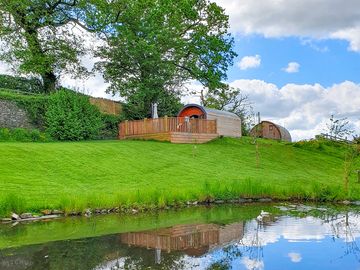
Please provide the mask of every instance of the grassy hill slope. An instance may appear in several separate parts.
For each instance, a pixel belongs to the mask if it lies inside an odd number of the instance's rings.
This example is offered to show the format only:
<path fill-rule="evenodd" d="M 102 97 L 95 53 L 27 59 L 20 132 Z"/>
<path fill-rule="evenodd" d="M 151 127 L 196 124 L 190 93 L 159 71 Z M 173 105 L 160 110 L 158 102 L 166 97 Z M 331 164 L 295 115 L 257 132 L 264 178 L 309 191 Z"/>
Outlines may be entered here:
<path fill-rule="evenodd" d="M 125 206 L 162 206 L 192 200 L 203 200 L 211 198 L 226 199 L 244 197 L 259 197 L 339 200 L 347 198 L 360 200 L 360 184 L 356 184 L 356 176 L 353 172 L 350 176 L 350 186 L 348 194 L 344 190 L 344 159 L 346 150 L 343 146 L 322 142 L 288 144 L 267 140 L 259 140 L 259 165 L 257 161 L 256 149 L 250 138 L 235 139 L 223 138 L 207 144 L 199 145 L 184 145 L 147 141 L 107 141 L 36 143 L 18 143 L 4 142 L 0 143 L 0 212 L 32 210 L 51 208 L 60 208 L 67 211 L 80 210 L 87 208 Z M 360 161 L 357 157 L 352 168 L 360 168 Z"/>

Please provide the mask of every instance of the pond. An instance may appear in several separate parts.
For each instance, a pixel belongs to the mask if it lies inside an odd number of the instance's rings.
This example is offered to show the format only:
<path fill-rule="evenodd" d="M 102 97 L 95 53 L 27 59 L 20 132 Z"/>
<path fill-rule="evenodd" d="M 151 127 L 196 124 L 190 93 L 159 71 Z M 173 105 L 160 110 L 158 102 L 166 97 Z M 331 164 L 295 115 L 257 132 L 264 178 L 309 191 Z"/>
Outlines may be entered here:
<path fill-rule="evenodd" d="M 184 209 L 160 211 L 156 213 L 129 215 L 105 215 L 89 217 L 68 218 L 52 221 L 27 224 L 0 224 L 0 270 L 60 269 L 73 270 L 158 269 L 353 269 L 360 270 L 360 208 L 345 206 L 289 204 L 253 205 L 226 205 L 209 207 L 199 206 Z"/>

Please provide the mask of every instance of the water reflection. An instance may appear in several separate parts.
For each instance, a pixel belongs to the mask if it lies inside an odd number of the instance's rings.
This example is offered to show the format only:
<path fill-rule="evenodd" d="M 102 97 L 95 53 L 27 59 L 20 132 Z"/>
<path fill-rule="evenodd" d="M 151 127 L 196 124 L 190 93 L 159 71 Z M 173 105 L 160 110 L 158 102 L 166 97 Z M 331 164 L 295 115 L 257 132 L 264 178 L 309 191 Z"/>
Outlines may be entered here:
<path fill-rule="evenodd" d="M 157 230 L 133 233 L 129 233 L 121 234 L 120 238 L 122 243 L 126 243 L 130 246 L 134 246 L 155 249 L 156 251 L 155 262 L 160 264 L 161 258 L 161 251 L 164 251 L 168 253 L 176 251 L 181 251 L 190 256 L 200 256 L 208 252 L 213 248 L 218 246 L 227 244 L 233 241 L 240 240 L 243 236 L 244 222 L 240 222 L 222 226 L 215 224 L 182 225 L 174 226 L 174 227 Z"/>
<path fill-rule="evenodd" d="M 255 217 L 228 223 L 181 224 L 170 227 L 138 232 L 130 232 L 99 237 L 74 240 L 60 241 L 9 249 L 0 250 L 0 270 L 60 269 L 99 270 L 132 269 L 283 269 L 360 269 L 360 251 L 358 245 L 360 234 L 360 219 L 359 212 L 355 210 L 348 211 L 336 211 L 328 209 L 323 209 L 316 211 L 294 211 L 299 209 L 282 209 L 280 213 L 274 207 L 269 215 L 260 220 Z"/>

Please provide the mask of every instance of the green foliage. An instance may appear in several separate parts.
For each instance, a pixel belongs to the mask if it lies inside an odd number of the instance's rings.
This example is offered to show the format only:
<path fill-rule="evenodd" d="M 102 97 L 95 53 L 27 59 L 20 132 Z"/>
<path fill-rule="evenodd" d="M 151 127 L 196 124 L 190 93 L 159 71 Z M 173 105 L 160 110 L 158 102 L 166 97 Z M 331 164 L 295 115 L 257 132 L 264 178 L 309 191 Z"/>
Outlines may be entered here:
<path fill-rule="evenodd" d="M 102 139 L 112 139 L 117 138 L 118 134 L 118 125 L 120 121 L 120 116 L 111 115 L 107 114 L 102 114 L 101 116 L 101 120 L 103 124 L 103 126 L 101 130 L 100 131 L 99 138 Z"/>
<path fill-rule="evenodd" d="M 335 141 L 325 139 L 318 137 L 318 139 L 308 140 L 299 141 L 295 143 L 292 143 L 293 147 L 299 148 L 312 151 L 318 151 L 343 159 L 349 150 L 349 148 L 353 148 L 354 146 L 349 145 L 346 143 Z"/>
<path fill-rule="evenodd" d="M 149 92 L 138 92 L 128 97 L 127 102 L 123 106 L 122 117 L 127 120 L 131 120 L 142 119 L 151 117 L 151 106 L 153 101 L 152 96 Z M 167 116 L 176 116 L 183 105 L 181 103 L 179 97 L 171 93 L 161 91 L 158 94 L 156 99 L 158 106 L 158 114 L 160 117 Z"/>
<path fill-rule="evenodd" d="M 11 90 L 5 89 L 0 89 L 0 99 L 12 101 L 22 108 L 26 110 L 33 124 L 40 129 L 44 129 L 46 124 L 45 121 L 45 116 L 49 107 L 48 105 L 49 101 L 49 96 L 45 95 L 38 95 L 32 94 L 27 95 L 18 93 Z M 99 136 L 94 134 L 91 138 L 107 139 L 112 138 L 116 138 L 118 134 L 118 124 L 120 121 L 120 116 L 116 116 L 104 114 L 101 114 L 100 118 L 102 123 L 100 132 Z M 40 139 L 35 139 L 36 135 L 33 134 L 34 139 L 31 141 L 43 141 L 42 137 L 47 136 L 47 134 L 41 133 Z M 99 115 L 98 111 L 94 110 L 96 117 L 100 116 Z M 24 141 L 28 141 L 29 137 L 28 134 L 24 137 L 28 138 Z M 83 102 L 86 103 L 85 98 L 89 98 L 84 96 Z M 8 140 L 3 135 L 2 140 Z M 14 140 L 13 135 L 9 140 Z M 74 93 L 70 90 L 66 89 L 70 93 Z M 63 127 L 59 126 L 58 128 L 60 129 Z M 34 133 L 36 131 L 30 131 Z M 88 113 L 91 114 L 90 110 Z"/>
<path fill-rule="evenodd" d="M 318 150 L 322 150 L 323 148 L 323 144 L 318 140 L 302 140 L 304 141 L 299 141 L 295 143 L 294 142 L 294 147 L 306 149 L 313 150 L 317 149 Z"/>
<path fill-rule="evenodd" d="M 18 128 L 14 128 L 16 129 L 13 129 L 12 133 L 12 137 L 13 137 L 15 141 L 26 141 L 28 136 L 28 133 L 26 129 Z"/>
<path fill-rule="evenodd" d="M 197 80 L 210 89 L 225 87 L 222 81 L 226 79 L 226 72 L 236 54 L 233 50 L 233 39 L 228 32 L 228 17 L 222 8 L 207 0 L 182 0 L 174 1 L 162 0 L 156 1 L 136 0 L 127 2 L 126 11 L 119 15 L 119 23 L 113 26 L 114 33 L 109 37 L 108 42 L 96 55 L 106 60 L 97 64 L 98 68 L 104 71 L 104 77 L 110 84 L 109 90 L 124 97 L 130 108 L 124 112 L 131 118 L 136 119 L 149 116 L 151 103 L 155 102 L 159 104 L 160 115 L 173 115 L 176 107 L 179 103 L 179 96 L 184 93 L 184 84 L 191 80 Z"/>
<path fill-rule="evenodd" d="M 58 140 L 76 140 L 91 139 L 96 137 L 102 127 L 101 115 L 97 107 L 91 104 L 87 96 L 67 90 L 61 90 L 50 95 L 48 109 L 46 112 L 46 122 L 47 132 L 54 138 Z"/>
<path fill-rule="evenodd" d="M 46 142 L 51 141 L 51 139 L 49 135 L 37 129 L 33 129 L 29 130 L 29 129 L 18 128 L 12 129 L 4 128 L 0 128 L 0 141 L 8 141 L 29 142 Z"/>
<path fill-rule="evenodd" d="M 5 141 L 7 141 L 11 139 L 11 136 L 10 129 L 6 128 L 1 128 L 0 131 L 0 140 Z"/>
<path fill-rule="evenodd" d="M 7 75 L 0 74 L 0 88 L 10 89 L 24 92 L 35 93 L 39 93 L 43 92 L 43 86 L 41 82 L 41 81 L 36 78 L 32 78 L 28 79 L 29 78 L 18 77 Z"/>
<path fill-rule="evenodd" d="M 85 43 L 82 35 L 77 34 L 74 25 L 90 31 L 96 31 L 96 27 L 92 28 L 89 24 L 91 15 L 96 12 L 96 4 L 107 3 L 101 0 L 79 1 L 65 0 L 61 1 L 49 0 L 0 0 L 0 36 L 3 45 L 0 55 L 0 59 L 12 65 L 17 69 L 19 73 L 28 74 L 36 74 L 41 76 L 44 86 L 45 92 L 50 92 L 55 90 L 57 77 L 60 73 L 66 72 L 74 76 L 86 73 L 80 62 L 80 57 L 86 53 Z"/>

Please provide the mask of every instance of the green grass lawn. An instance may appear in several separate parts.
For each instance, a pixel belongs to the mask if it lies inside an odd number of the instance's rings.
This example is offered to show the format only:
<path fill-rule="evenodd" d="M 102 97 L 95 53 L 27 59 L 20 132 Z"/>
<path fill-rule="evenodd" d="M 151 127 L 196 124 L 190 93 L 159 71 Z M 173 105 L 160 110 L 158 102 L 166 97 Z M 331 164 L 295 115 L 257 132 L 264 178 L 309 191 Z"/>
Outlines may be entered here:
<path fill-rule="evenodd" d="M 6 213 L 12 210 L 23 211 L 28 210 L 35 211 L 48 208 L 60 208 L 67 211 L 82 210 L 86 208 L 125 206 L 162 206 L 190 200 L 203 200 L 209 198 L 228 199 L 242 197 L 258 197 L 316 199 L 360 199 L 360 188 L 355 173 L 350 174 L 349 192 L 344 192 L 344 160 L 346 149 L 339 145 L 334 145 L 324 142 L 289 144 L 266 140 L 259 140 L 259 165 L 257 165 L 256 150 L 251 138 L 234 139 L 225 138 L 201 145 L 181 145 L 149 141 L 100 141 L 78 142 L 28 143 L 0 142 L 0 212 Z M 351 170 L 360 167 L 360 161 L 357 157 Z"/>

